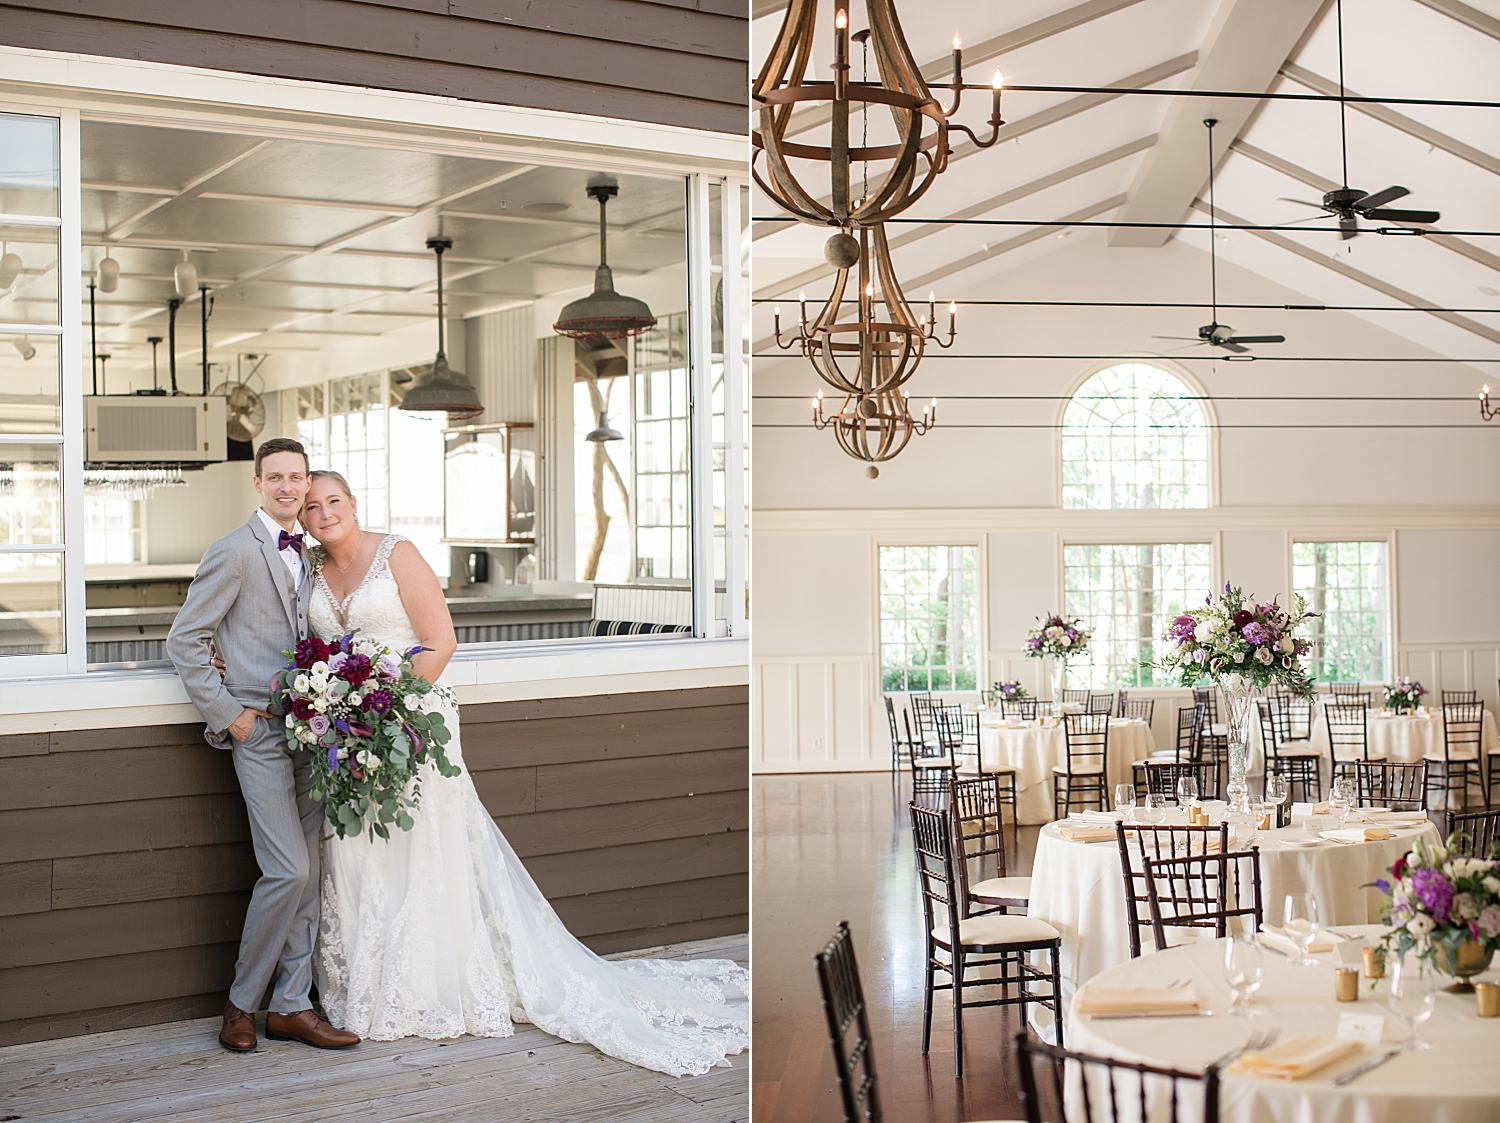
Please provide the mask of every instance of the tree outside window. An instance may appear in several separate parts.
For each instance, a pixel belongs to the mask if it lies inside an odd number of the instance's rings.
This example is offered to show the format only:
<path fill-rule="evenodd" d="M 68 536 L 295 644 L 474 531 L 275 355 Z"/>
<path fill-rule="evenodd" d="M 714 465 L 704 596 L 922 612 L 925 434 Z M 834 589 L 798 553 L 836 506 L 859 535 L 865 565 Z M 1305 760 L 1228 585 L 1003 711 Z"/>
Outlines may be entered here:
<path fill-rule="evenodd" d="M 881 676 L 883 692 L 976 690 L 978 683 L 978 645 L 977 546 L 948 545 L 944 546 L 883 546 L 879 549 Z"/>

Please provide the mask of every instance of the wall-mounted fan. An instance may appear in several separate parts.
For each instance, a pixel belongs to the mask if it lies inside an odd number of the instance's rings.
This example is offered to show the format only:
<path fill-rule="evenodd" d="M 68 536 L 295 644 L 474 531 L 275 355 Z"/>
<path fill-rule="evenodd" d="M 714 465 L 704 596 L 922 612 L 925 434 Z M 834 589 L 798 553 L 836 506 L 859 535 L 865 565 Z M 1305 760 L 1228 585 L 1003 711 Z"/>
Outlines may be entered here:
<path fill-rule="evenodd" d="M 1217 317 L 1216 242 L 1216 214 L 1214 198 L 1214 169 L 1212 131 L 1217 122 L 1216 118 L 1206 118 L 1204 123 L 1208 131 L 1208 143 L 1210 214 L 1209 237 L 1211 257 L 1211 295 L 1212 323 L 1198 327 L 1196 341 L 1187 337 L 1153 336 L 1160 339 L 1186 340 L 1193 346 L 1205 344 L 1237 353 L 1249 352 L 1248 344 L 1283 343 L 1286 337 L 1280 335 L 1236 336 L 1231 326 L 1218 323 Z"/>
<path fill-rule="evenodd" d="M 1440 211 L 1392 209 L 1384 205 L 1410 194 L 1409 188 L 1394 185 L 1372 194 L 1348 185 L 1347 137 L 1341 0 L 1337 1 L 1336 7 L 1340 97 L 1339 101 L 1341 136 L 1342 186 L 1324 195 L 1321 204 L 1283 196 L 1279 200 L 1315 208 L 1337 217 L 1342 240 L 1352 239 L 1360 233 L 1358 219 L 1376 222 L 1402 222 L 1418 224 L 1436 223 L 1441 217 Z"/>
<path fill-rule="evenodd" d="M 212 396 L 222 396 L 226 398 L 226 426 L 228 441 L 249 444 L 261 433 L 265 426 L 267 418 L 266 408 L 261 396 L 247 385 L 248 379 L 256 376 L 266 356 L 247 355 L 242 357 L 257 362 L 247 377 L 239 370 L 235 382 L 222 382 L 211 391 Z"/>

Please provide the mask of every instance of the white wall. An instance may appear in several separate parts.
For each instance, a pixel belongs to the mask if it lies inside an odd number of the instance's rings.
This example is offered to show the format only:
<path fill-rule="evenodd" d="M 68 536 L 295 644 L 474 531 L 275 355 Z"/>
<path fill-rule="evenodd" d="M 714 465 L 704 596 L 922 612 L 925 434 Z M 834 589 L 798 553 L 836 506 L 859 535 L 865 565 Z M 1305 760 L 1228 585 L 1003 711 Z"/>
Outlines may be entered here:
<path fill-rule="evenodd" d="M 260 502 L 253 485 L 254 466 L 252 460 L 210 464 L 204 470 L 183 473 L 188 486 L 157 491 L 144 503 L 147 561 L 153 564 L 198 563 L 207 547 L 220 537 L 244 523 Z"/>
<path fill-rule="evenodd" d="M 1500 703 L 1500 508 L 1493 497 L 1500 474 L 1500 444 L 1489 429 L 1355 428 L 1351 426 L 1471 423 L 1470 403 L 1382 403 L 1363 400 L 1378 395 L 1471 396 L 1484 376 L 1458 364 L 1173 363 L 1209 394 L 1221 431 L 1216 442 L 1218 505 L 1202 511 L 1080 511 L 1059 509 L 1056 425 L 1067 394 L 1105 361 L 932 358 L 909 387 L 914 400 L 939 397 L 940 426 L 883 467 L 876 481 L 806 423 L 815 378 L 802 359 L 756 360 L 755 615 L 752 736 L 757 770 L 784 771 L 889 767 L 875 631 L 876 548 L 883 542 L 976 543 L 983 549 L 982 681 L 1019 678 L 1034 692 L 1047 690 L 1042 662 L 1023 658 L 1020 640 L 1036 615 L 1060 608 L 1062 543 L 1146 540 L 1211 542 L 1215 585 L 1231 581 L 1257 596 L 1290 599 L 1292 540 L 1387 540 L 1393 545 L 1395 674 L 1412 673 L 1431 689 L 1478 689 L 1493 707 Z M 940 298 L 1201 300 L 1206 287 L 1207 255 L 1174 241 L 1162 250 L 1108 250 L 1101 237 L 1077 234 L 1062 248 Z M 1206 310 L 970 308 L 961 311 L 958 354 L 1119 355 L 1176 346 L 1152 335 L 1193 335 Z M 1220 316 L 1245 333 L 1284 332 L 1286 355 L 1433 355 L 1376 323 L 1341 312 L 1252 311 Z M 1317 301 L 1220 261 L 1220 295 L 1242 302 L 1309 304 Z M 1170 743 L 1174 692 L 1166 691 L 1153 728 L 1159 746 Z M 1038 395 L 1044 400 L 980 401 L 963 395 Z M 1234 400 L 1251 395 L 1337 399 L 1304 402 Z M 756 333 L 767 335 L 770 314 L 761 306 Z M 1287 424 L 1337 428 L 1232 428 Z"/>

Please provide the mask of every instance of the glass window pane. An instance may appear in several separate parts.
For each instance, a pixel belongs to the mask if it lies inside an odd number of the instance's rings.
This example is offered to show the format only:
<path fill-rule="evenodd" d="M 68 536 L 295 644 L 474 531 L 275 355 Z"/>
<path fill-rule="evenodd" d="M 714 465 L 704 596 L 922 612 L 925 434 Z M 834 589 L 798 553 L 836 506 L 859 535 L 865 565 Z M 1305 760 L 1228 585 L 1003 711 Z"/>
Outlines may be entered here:
<path fill-rule="evenodd" d="M 978 600 L 975 594 L 978 550 L 975 546 L 881 546 L 880 551 L 880 637 L 882 656 L 881 681 L 883 691 L 972 690 L 978 687 Z"/>
<path fill-rule="evenodd" d="M 60 374 L 60 339 L 56 336 L 0 336 L 0 434 L 35 434 L 58 433 L 61 425 L 59 398 Z"/>
<path fill-rule="evenodd" d="M 56 227 L 7 224 L 0 224 L 0 259 L 4 260 L 3 274 L 14 274 L 9 289 L 0 288 L 0 322 L 20 324 L 55 325 L 59 323 L 59 231 Z"/>
<path fill-rule="evenodd" d="M 0 655 L 60 653 L 64 650 L 62 611 L 62 588 L 63 556 L 61 552 L 41 553 L 0 553 Z"/>
<path fill-rule="evenodd" d="M 1308 623 L 1308 636 L 1312 643 L 1312 677 L 1320 681 L 1383 682 L 1390 676 L 1390 634 L 1388 550 L 1386 542 L 1298 542 L 1293 545 L 1293 590 L 1306 598 L 1315 617 Z"/>
<path fill-rule="evenodd" d="M 0 443 L 0 545 L 47 544 L 62 542 L 60 494 L 60 445 L 33 445 Z"/>
<path fill-rule="evenodd" d="M 13 114 L 0 114 L 0 213 L 35 216 L 56 217 L 60 215 L 60 121 L 55 118 Z"/>

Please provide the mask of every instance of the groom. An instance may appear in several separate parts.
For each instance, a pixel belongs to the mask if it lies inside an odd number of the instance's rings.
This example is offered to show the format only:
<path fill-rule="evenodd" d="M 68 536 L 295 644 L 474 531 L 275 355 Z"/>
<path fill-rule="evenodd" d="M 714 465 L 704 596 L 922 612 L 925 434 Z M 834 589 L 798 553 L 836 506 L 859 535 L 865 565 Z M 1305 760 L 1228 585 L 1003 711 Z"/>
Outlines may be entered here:
<path fill-rule="evenodd" d="M 297 1040 L 319 1048 L 343 1048 L 357 1044 L 359 1036 L 324 1023 L 311 1008 L 312 954 L 318 923 L 319 837 L 323 821 L 323 806 L 310 797 L 313 783 L 308 755 L 288 755 L 280 722 L 267 712 L 272 676 L 285 665 L 284 653 L 306 635 L 310 572 L 302 557 L 303 535 L 294 532 L 310 485 L 310 463 L 300 442 L 277 437 L 261 443 L 255 455 L 254 484 L 262 503 L 246 524 L 215 542 L 206 552 L 167 640 L 167 650 L 186 690 L 206 724 L 205 737 L 214 746 L 229 749 L 247 808 L 255 854 L 261 873 L 252 893 L 219 1041 L 228 1050 L 250 1053 L 257 1045 L 254 1014 L 267 987 L 274 982 L 265 1028 L 269 1038 Z M 211 663 L 211 640 L 226 663 L 224 676 Z"/>

